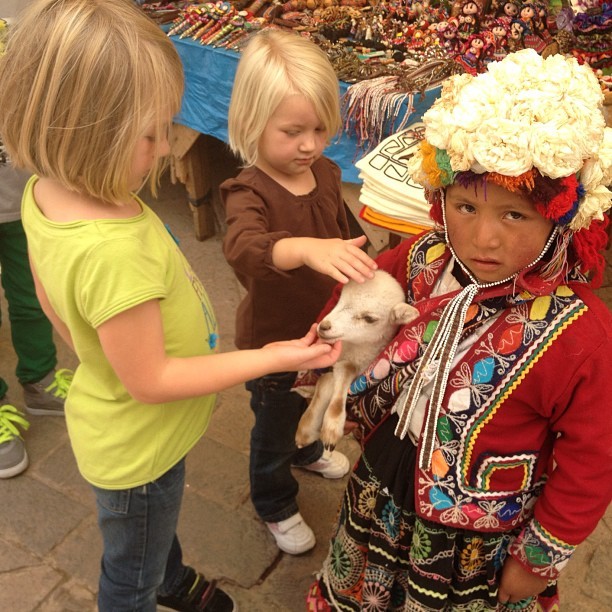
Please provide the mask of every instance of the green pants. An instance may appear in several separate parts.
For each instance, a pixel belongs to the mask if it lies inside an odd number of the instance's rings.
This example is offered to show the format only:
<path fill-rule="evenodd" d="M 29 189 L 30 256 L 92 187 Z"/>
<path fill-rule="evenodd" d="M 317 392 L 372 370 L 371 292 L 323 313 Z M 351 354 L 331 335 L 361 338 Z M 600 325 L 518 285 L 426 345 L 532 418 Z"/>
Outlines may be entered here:
<path fill-rule="evenodd" d="M 0 250 L 1 282 L 8 305 L 8 313 L 12 343 L 17 357 L 16 375 L 21 384 L 39 381 L 57 365 L 56 353 L 51 324 L 43 312 L 36 295 L 34 283 L 29 264 L 26 237 L 21 221 L 0 223 Z M 7 383 L 0 377 L 0 398 L 7 392 Z"/>

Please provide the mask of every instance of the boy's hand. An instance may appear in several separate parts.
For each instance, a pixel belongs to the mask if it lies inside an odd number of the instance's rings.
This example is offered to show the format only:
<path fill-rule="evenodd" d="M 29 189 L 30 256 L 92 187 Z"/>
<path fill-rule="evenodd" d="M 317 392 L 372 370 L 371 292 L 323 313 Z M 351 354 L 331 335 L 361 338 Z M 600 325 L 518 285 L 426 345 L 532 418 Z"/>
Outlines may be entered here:
<path fill-rule="evenodd" d="M 341 341 L 331 344 L 321 343 L 316 332 L 317 325 L 313 324 L 308 332 L 303 338 L 294 340 L 274 342 L 264 346 L 262 350 L 274 351 L 279 362 L 278 371 L 297 371 L 330 367 L 337 361 L 341 352 Z"/>
<path fill-rule="evenodd" d="M 500 584 L 498 591 L 498 601 L 503 604 L 510 603 L 514 603 L 537 595 L 543 591 L 548 585 L 548 579 L 536 575 L 523 568 L 521 564 L 508 554 L 503 566 Z"/>
<path fill-rule="evenodd" d="M 356 238 L 347 240 L 337 239 L 312 239 L 305 243 L 304 256 L 304 263 L 311 268 L 329 276 L 342 283 L 346 283 L 351 279 L 360 283 L 373 277 L 373 273 L 377 266 L 374 260 L 359 248 L 365 244 L 368 239 L 363 235 Z"/>

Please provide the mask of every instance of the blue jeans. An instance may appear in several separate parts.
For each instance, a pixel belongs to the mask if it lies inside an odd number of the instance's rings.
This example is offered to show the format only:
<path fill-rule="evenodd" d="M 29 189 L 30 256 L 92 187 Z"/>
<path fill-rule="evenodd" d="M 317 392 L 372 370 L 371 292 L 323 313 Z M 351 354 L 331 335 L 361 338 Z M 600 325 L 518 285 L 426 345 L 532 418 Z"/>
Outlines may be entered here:
<path fill-rule="evenodd" d="M 291 472 L 291 465 L 305 465 L 317 461 L 323 453 L 323 445 L 320 440 L 302 449 L 297 449 L 294 441 L 298 423 L 307 406 L 306 400 L 297 393 L 290 391 L 297 375 L 294 371 L 269 375 L 246 382 L 246 388 L 251 394 L 250 404 L 255 416 L 255 424 L 251 433 L 250 456 L 250 476 L 251 498 L 257 514 L 264 522 L 277 522 L 287 519 L 299 511 L 296 499 L 299 487 Z"/>
<path fill-rule="evenodd" d="M 94 487 L 98 510 L 98 521 L 102 534 L 104 547 L 99 585 L 98 604 L 99 612 L 155 612 L 157 592 L 165 595 L 175 592 L 181 585 L 187 568 L 182 564 L 182 551 L 176 535 L 176 530 L 184 487 L 185 463 L 183 459 L 157 480 L 135 488 L 123 490 L 110 490 Z"/>

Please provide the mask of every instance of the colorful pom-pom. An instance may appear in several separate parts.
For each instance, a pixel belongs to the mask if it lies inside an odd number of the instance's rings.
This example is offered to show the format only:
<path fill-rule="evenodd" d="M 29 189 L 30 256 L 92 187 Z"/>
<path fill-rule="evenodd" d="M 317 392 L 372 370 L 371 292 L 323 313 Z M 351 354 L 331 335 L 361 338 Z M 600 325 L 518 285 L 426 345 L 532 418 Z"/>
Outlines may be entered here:
<path fill-rule="evenodd" d="M 442 187 L 441 172 L 436 160 L 436 155 L 437 149 L 431 145 L 426 141 L 421 141 L 421 150 L 423 158 L 422 165 L 422 169 L 427 178 L 429 184 L 432 189 L 437 189 Z"/>

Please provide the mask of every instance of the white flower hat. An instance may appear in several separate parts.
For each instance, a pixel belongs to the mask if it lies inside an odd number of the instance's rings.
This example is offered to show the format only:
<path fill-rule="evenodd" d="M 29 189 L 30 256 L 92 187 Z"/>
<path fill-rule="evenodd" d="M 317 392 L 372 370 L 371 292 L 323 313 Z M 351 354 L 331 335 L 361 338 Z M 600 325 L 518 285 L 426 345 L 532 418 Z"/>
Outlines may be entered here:
<path fill-rule="evenodd" d="M 410 161 L 410 170 L 414 180 L 429 190 L 435 190 L 452 183 L 458 172 L 493 173 L 518 179 L 536 170 L 541 176 L 557 179 L 575 176 L 582 187 L 580 201 L 568 226 L 574 231 L 587 227 L 593 219 L 603 220 L 603 214 L 612 204 L 612 197 L 607 187 L 612 181 L 612 129 L 606 127 L 602 110 L 603 93 L 591 68 L 563 55 L 552 55 L 544 58 L 531 48 L 510 54 L 500 62 L 490 63 L 488 72 L 475 76 L 464 74 L 449 77 L 445 82 L 440 96 L 422 118 L 426 128 L 421 150 Z"/>

